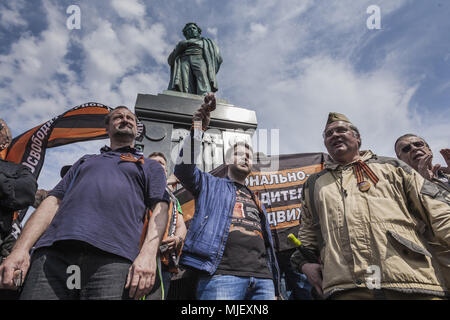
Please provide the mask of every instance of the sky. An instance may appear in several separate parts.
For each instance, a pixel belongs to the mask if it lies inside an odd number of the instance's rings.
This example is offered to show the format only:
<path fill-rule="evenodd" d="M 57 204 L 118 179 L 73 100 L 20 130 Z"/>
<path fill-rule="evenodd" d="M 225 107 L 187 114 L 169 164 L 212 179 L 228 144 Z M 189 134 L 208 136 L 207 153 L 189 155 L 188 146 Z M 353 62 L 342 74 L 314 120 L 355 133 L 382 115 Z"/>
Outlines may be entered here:
<path fill-rule="evenodd" d="M 395 157 L 393 145 L 397 137 L 406 133 L 415 133 L 424 138 L 432 148 L 435 163 L 445 164 L 439 150 L 450 146 L 450 43 L 448 35 L 450 28 L 450 2 L 443 0 L 414 1 L 402 0 L 229 0 L 225 1 L 185 0 L 148 1 L 144 0 L 18 0 L 12 1 L 0 0 L 0 117 L 6 121 L 15 136 L 66 111 L 74 106 L 93 101 L 113 107 L 124 104 L 134 109 L 137 93 L 157 95 L 167 89 L 170 72 L 167 57 L 183 36 L 181 30 L 187 22 L 195 21 L 202 29 L 202 36 L 212 39 L 218 44 L 224 61 L 217 76 L 219 89 L 216 95 L 234 105 L 256 111 L 259 130 L 279 131 L 279 150 L 280 154 L 316 152 L 326 152 L 321 135 L 329 112 L 342 112 L 359 128 L 362 138 L 362 149 L 369 149 L 380 155 Z M 82 154 L 95 153 L 109 141 L 101 140 L 48 149 L 44 166 L 38 181 L 39 188 L 52 189 L 58 181 L 60 167 L 75 162 Z M 69 29 L 66 24 L 74 12 L 67 10 L 72 4 L 80 8 L 80 29 Z M 368 28 L 368 19 L 373 25 L 373 11 L 366 12 L 373 4 L 380 9 L 380 28 Z"/>

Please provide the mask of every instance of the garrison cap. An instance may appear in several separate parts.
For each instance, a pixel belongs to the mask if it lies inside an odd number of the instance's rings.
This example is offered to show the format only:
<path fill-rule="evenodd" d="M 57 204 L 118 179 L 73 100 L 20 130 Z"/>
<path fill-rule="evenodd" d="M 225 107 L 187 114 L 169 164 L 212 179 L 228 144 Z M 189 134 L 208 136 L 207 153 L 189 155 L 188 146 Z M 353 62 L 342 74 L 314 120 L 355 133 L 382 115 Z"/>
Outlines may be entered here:
<path fill-rule="evenodd" d="M 334 112 L 330 112 L 328 118 L 326 125 L 327 126 L 333 122 L 338 121 L 342 121 L 347 122 L 351 124 L 351 123 L 348 118 L 344 115 L 339 113 Z"/>

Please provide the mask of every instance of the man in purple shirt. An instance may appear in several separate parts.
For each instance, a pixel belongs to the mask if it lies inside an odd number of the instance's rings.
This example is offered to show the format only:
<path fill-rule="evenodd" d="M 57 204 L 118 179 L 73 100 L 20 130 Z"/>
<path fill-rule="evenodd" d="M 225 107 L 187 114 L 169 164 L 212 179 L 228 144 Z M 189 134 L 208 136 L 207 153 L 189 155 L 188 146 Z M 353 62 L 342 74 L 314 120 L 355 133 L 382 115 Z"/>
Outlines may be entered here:
<path fill-rule="evenodd" d="M 109 113 L 105 119 L 106 129 L 110 139 L 110 147 L 104 147 L 99 155 L 84 156 L 77 161 L 30 218 L 26 225 L 11 254 L 0 267 L 0 285 L 7 288 L 17 288 L 25 278 L 21 299 L 139 299 L 150 291 L 155 281 L 156 265 L 156 256 L 168 219 L 168 198 L 165 193 L 166 177 L 163 169 L 156 161 L 145 158 L 133 147 L 137 131 L 137 117 L 126 107 L 120 106 Z M 150 207 L 153 212 L 143 245 L 139 249 L 139 242 L 143 227 L 145 207 Z M 31 259 L 29 252 L 34 249 Z"/>

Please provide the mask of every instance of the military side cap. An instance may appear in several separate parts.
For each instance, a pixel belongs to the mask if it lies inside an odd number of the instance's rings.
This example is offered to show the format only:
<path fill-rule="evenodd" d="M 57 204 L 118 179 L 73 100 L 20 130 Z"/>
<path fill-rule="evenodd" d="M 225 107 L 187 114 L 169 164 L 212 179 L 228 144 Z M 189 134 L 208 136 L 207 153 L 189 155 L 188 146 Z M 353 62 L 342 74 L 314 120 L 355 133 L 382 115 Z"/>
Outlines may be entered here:
<path fill-rule="evenodd" d="M 328 118 L 326 125 L 327 126 L 333 122 L 338 121 L 342 121 L 346 122 L 351 123 L 348 118 L 344 115 L 339 113 L 334 112 L 330 112 Z"/>

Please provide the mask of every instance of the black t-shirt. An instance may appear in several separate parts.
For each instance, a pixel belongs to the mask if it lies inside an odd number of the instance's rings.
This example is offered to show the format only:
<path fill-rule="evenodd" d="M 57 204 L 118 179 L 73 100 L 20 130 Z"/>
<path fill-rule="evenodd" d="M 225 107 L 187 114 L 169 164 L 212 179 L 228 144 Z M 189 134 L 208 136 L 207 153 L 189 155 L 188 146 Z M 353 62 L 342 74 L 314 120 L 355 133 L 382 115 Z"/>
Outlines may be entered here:
<path fill-rule="evenodd" d="M 224 252 L 223 257 L 215 274 L 242 276 L 251 276 L 261 278 L 272 278 L 267 262 L 266 244 L 262 232 L 260 213 L 257 206 L 252 198 L 249 190 L 241 184 L 235 183 L 237 190 L 235 208 L 234 206 L 232 221 L 229 234 Z"/>

